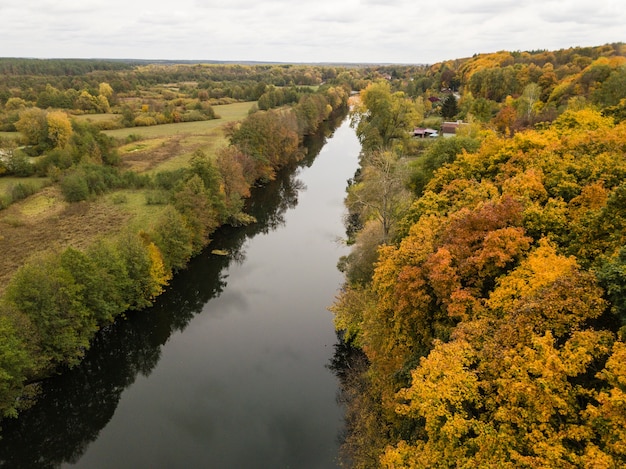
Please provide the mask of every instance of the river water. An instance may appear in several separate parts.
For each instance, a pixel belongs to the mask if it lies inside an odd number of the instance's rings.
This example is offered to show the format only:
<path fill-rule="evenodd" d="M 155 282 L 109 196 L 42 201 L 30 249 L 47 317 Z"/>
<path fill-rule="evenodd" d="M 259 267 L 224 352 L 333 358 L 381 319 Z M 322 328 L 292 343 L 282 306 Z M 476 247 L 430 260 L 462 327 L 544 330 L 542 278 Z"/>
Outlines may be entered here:
<path fill-rule="evenodd" d="M 249 208 L 259 222 L 244 228 L 228 228 L 217 233 L 212 244 L 172 281 L 168 290 L 151 309 L 131 314 L 97 336 L 82 365 L 46 383 L 40 402 L 15 421 L 4 422 L 0 447 L 0 466 L 13 468 L 42 467 L 89 468 L 334 468 L 343 424 L 343 410 L 336 400 L 338 382 L 327 366 L 332 357 L 336 340 L 329 307 L 343 279 L 335 267 L 340 256 L 348 251 L 338 240 L 343 236 L 343 199 L 347 182 L 358 166 L 359 142 L 346 119 L 325 141 L 315 143 L 309 153 L 316 154 L 294 171 L 281 173 L 277 180 L 254 193 Z M 230 253 L 226 256 L 212 252 L 217 249 Z"/>

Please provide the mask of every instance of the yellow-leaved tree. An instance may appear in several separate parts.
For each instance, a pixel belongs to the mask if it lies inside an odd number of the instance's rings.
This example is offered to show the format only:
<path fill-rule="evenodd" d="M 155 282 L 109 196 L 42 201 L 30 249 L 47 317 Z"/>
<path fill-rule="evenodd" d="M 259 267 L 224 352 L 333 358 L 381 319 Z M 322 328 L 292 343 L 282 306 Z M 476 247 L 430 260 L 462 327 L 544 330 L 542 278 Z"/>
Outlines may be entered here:
<path fill-rule="evenodd" d="M 47 129 L 47 138 L 52 149 L 63 149 L 69 142 L 72 135 L 72 126 L 70 120 L 65 112 L 59 111 L 52 111 L 47 113 L 46 117 Z"/>

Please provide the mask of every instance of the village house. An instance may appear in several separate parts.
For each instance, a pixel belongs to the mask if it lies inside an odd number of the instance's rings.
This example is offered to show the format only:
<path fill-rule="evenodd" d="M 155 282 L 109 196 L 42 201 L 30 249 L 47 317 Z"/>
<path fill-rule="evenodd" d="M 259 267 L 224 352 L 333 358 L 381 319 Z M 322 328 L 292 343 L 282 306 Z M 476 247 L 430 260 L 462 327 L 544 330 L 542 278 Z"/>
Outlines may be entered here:
<path fill-rule="evenodd" d="M 455 121 L 457 122 L 443 122 L 441 127 L 441 131 L 444 136 L 454 136 L 460 127 L 470 125 L 460 120 Z"/>
<path fill-rule="evenodd" d="M 413 132 L 413 136 L 419 138 L 433 137 L 437 137 L 439 135 L 437 130 L 430 128 L 414 128 Z"/>

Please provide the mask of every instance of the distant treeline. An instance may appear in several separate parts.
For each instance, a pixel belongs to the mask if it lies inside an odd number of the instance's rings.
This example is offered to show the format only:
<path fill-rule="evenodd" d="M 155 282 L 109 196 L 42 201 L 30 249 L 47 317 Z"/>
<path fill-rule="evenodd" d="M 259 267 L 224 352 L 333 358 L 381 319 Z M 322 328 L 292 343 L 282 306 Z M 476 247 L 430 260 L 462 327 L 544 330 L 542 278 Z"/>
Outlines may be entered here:
<path fill-rule="evenodd" d="M 86 74 L 97 71 L 112 71 L 129 70 L 135 65 L 132 61 L 110 60 L 84 59 L 44 59 L 22 58 L 0 58 L 0 75 L 4 75 L 25 76 L 29 75 L 50 76 L 77 76 Z"/>

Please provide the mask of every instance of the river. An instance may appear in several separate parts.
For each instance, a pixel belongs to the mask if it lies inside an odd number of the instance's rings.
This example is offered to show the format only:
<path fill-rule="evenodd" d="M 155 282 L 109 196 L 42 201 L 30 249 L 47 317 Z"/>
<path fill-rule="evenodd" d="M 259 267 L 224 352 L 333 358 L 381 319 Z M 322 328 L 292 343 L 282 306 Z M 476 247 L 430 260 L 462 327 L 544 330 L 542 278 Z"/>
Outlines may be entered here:
<path fill-rule="evenodd" d="M 343 279 L 335 264 L 348 249 L 337 241 L 344 236 L 343 206 L 346 184 L 357 168 L 360 145 L 347 119 L 333 133 L 308 152 L 314 154 L 294 171 L 281 173 L 275 182 L 254 191 L 249 206 L 258 223 L 242 228 L 226 228 L 217 233 L 208 249 L 190 263 L 188 269 L 178 274 L 152 308 L 131 314 L 99 333 L 81 365 L 45 383 L 39 403 L 15 420 L 4 422 L 0 447 L 0 466 L 10 468 L 273 468 L 334 468 L 343 424 L 343 409 L 336 401 L 338 382 L 327 366 L 333 354 L 336 339 L 329 307 Z"/>

